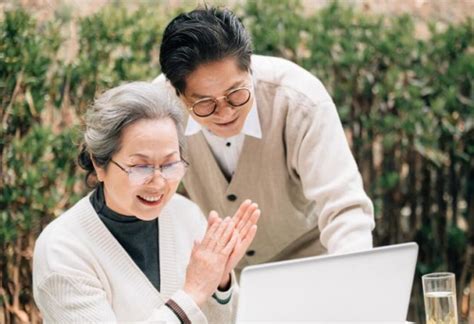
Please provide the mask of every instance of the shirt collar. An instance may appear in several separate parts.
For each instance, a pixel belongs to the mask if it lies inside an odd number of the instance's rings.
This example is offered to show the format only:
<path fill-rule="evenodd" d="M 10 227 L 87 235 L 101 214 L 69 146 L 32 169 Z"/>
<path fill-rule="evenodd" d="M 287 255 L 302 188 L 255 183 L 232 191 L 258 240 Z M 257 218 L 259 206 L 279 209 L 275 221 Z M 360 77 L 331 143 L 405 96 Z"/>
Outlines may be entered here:
<path fill-rule="evenodd" d="M 251 136 L 260 139 L 262 138 L 262 134 L 260 122 L 258 114 L 257 105 L 256 100 L 254 100 L 251 108 L 242 129 L 241 134 Z M 185 136 L 190 136 L 195 134 L 202 130 L 202 126 L 197 122 L 190 116 L 188 120 L 185 132 Z"/>

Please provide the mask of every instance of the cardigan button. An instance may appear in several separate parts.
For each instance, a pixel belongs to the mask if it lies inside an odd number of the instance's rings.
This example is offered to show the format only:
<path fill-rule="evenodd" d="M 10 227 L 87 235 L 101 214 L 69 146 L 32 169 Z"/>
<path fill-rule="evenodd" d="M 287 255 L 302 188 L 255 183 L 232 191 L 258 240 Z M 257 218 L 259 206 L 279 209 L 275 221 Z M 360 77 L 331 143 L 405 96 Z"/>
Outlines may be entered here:
<path fill-rule="evenodd" d="M 228 200 L 231 201 L 235 201 L 237 198 L 237 196 L 233 194 L 229 194 L 227 197 Z"/>
<path fill-rule="evenodd" d="M 255 255 L 255 250 L 248 250 L 246 253 L 246 255 L 250 257 Z"/>

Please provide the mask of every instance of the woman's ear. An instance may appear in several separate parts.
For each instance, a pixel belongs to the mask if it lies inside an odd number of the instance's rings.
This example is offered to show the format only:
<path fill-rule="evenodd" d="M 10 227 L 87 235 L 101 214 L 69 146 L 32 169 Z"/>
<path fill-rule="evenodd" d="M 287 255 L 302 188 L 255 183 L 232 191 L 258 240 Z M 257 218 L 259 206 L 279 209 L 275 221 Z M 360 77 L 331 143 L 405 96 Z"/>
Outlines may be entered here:
<path fill-rule="evenodd" d="M 97 177 L 97 178 L 99 182 L 103 182 L 103 180 L 105 177 L 105 170 L 101 167 L 97 166 L 95 160 L 91 154 L 90 156 L 91 160 L 95 170 Z"/>

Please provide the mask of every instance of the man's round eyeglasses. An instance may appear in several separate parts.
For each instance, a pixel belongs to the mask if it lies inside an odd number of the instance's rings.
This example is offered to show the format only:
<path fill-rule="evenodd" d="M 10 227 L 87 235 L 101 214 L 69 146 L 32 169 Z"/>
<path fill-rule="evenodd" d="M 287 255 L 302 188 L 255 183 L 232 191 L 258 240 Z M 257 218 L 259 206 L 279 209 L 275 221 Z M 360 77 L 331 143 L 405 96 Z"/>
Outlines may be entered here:
<path fill-rule="evenodd" d="M 200 99 L 194 102 L 189 109 L 191 111 L 198 117 L 207 117 L 211 115 L 216 111 L 218 104 L 218 100 L 224 99 L 231 107 L 235 108 L 240 107 L 244 105 L 250 100 L 251 96 L 251 90 L 247 87 L 242 87 L 231 90 L 227 95 L 215 98 L 206 98 Z"/>
<path fill-rule="evenodd" d="M 155 174 L 156 170 L 160 170 L 159 174 L 164 180 L 168 181 L 172 181 L 179 180 L 185 175 L 187 167 L 190 165 L 186 160 L 181 160 L 165 164 L 158 167 L 151 165 L 137 165 L 126 168 L 117 162 L 113 160 L 110 161 L 128 174 L 129 179 L 132 184 L 136 185 L 140 185 L 148 182 L 152 179 Z"/>

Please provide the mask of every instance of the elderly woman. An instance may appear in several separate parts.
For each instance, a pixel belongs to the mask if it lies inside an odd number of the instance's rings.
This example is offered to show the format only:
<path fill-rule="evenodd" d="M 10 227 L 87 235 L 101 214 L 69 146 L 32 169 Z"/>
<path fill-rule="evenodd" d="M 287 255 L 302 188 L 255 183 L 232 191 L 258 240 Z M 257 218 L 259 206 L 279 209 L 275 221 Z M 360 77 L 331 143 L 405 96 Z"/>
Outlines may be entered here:
<path fill-rule="evenodd" d="M 108 91 L 98 98 L 87 113 L 83 149 L 79 156 L 80 165 L 88 172 L 86 180 L 97 179 L 96 189 L 47 226 L 37 240 L 33 262 L 34 298 L 46 322 L 140 322 L 227 323 L 233 320 L 237 289 L 233 270 L 254 238 L 260 212 L 256 204 L 246 200 L 232 217 L 221 218 L 212 211 L 207 222 L 196 205 L 176 193 L 179 182 L 184 175 L 188 164 L 182 157 L 184 140 L 179 109 L 169 103 L 162 92 L 149 83 L 137 82 L 118 87 Z"/>

